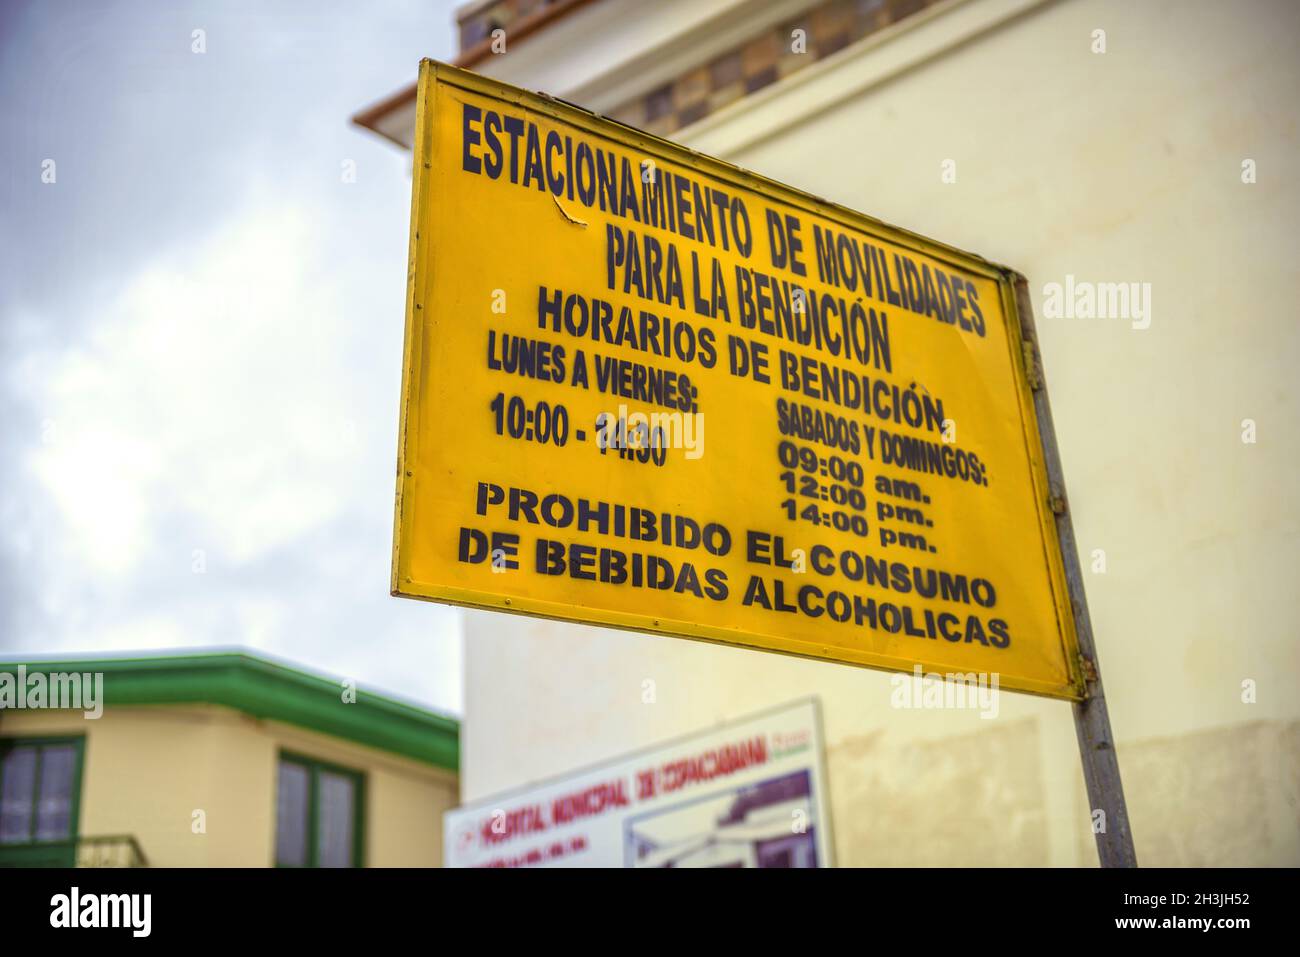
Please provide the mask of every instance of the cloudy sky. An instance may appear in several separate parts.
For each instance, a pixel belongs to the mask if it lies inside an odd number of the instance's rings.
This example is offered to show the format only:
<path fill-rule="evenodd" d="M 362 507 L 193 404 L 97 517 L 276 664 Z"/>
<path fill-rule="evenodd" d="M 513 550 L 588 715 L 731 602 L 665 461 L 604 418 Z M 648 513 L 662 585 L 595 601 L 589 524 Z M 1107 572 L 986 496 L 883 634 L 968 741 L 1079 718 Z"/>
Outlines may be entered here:
<path fill-rule="evenodd" d="M 452 608 L 388 597 L 410 179 L 407 155 L 348 121 L 351 113 L 413 80 L 420 56 L 454 56 L 451 0 L 138 2 L 3 2 L 0 10 L 0 468 L 0 657 L 239 645 L 449 711 L 461 710 L 461 618 Z M 198 29 L 205 31 L 206 53 L 192 52 Z M 347 162 L 355 163 L 355 182 L 344 182 Z"/>

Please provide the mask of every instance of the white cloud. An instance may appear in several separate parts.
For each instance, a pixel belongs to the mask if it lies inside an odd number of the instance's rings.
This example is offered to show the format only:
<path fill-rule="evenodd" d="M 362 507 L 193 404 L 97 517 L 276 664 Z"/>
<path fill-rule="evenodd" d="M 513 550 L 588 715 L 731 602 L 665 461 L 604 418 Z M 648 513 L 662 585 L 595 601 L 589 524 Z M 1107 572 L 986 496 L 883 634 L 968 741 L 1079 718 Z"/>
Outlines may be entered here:
<path fill-rule="evenodd" d="M 188 251 L 163 257 L 141 270 L 104 309 L 87 343 L 59 356 L 48 371 L 38 402 L 53 425 L 50 441 L 33 449 L 29 465 L 54 497 L 77 555 L 96 571 L 119 576 L 133 572 L 148 549 L 171 547 L 188 555 L 190 543 L 164 543 L 169 516 L 178 511 L 194 518 L 203 541 L 192 542 L 237 562 L 250 561 L 339 515 L 349 491 L 336 467 L 355 451 L 349 432 L 352 413 L 335 384 L 348 375 L 348 340 L 327 274 L 318 271 L 320 256 L 309 219 L 298 210 L 282 209 L 250 212 Z"/>
<path fill-rule="evenodd" d="M 459 613 L 433 605 L 399 601 L 387 595 L 402 284 L 376 297 L 384 267 L 362 258 L 339 270 L 320 237 L 340 232 L 295 206 L 263 199 L 186 248 L 171 250 L 135 271 L 85 324 L 81 342 L 47 341 L 10 372 L 36 411 L 40 435 L 26 447 L 27 493 L 39 503 L 39 516 L 5 533 L 11 551 L 33 551 L 19 539 L 37 529 L 35 550 L 56 573 L 28 583 L 53 629 L 41 646 L 77 653 L 219 644 L 261 650 L 327 673 L 351 675 L 367 686 L 456 709 L 461 705 Z M 388 322 L 370 323 L 377 298 Z M 202 574 L 194 573 L 196 549 L 202 553 Z"/>
<path fill-rule="evenodd" d="M 420 55 L 455 49 L 447 11 L 413 3 L 393 11 L 334 4 L 312 16 L 332 28 L 305 32 L 300 14 L 269 11 L 255 20 L 208 11 L 210 35 L 224 38 L 198 59 L 152 16 L 143 25 L 117 12 L 90 19 L 121 57 L 76 57 L 49 83 L 49 51 L 67 47 L 59 24 L 28 17 L 0 71 L 41 82 L 42 96 L 17 99 L 14 147 L 22 155 L 60 156 L 58 187 L 14 179 L 0 224 L 7 271 L 0 295 L 0 646 L 6 654 L 95 654 L 114 649 L 243 646 L 451 709 L 460 706 L 459 613 L 442 606 L 393 599 L 387 594 L 410 185 L 406 159 L 345 121 L 352 111 L 408 80 Z M 261 55 L 282 36 L 293 36 L 294 57 Z M 340 183 L 343 158 L 358 160 L 358 182 Z M 342 58 L 349 69 L 322 72 L 313 66 Z M 192 574 L 194 550 L 203 549 L 207 570 Z M 103 95 L 78 97 L 88 83 Z"/>

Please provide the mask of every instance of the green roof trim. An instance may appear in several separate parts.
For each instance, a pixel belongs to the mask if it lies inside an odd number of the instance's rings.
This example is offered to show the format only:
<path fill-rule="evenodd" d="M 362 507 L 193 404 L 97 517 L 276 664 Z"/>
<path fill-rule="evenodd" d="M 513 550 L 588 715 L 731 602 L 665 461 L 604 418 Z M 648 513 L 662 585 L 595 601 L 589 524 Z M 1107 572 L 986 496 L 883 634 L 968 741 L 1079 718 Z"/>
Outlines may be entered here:
<path fill-rule="evenodd" d="M 0 661 L 0 671 L 11 671 L 23 664 L 29 673 L 71 672 L 104 673 L 104 706 L 202 703 L 227 706 L 258 718 L 274 720 L 394 753 L 454 772 L 459 771 L 459 722 L 455 719 L 358 688 L 355 703 L 343 702 L 343 683 L 242 652 L 227 652 L 135 657 L 30 661 Z"/>

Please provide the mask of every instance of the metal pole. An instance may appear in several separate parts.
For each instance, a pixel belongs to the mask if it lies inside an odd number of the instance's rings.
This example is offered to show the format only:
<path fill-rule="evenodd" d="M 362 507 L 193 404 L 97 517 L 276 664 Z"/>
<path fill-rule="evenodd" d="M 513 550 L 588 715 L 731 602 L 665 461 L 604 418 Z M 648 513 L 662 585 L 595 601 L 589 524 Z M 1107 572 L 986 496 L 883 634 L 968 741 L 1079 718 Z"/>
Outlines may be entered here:
<path fill-rule="evenodd" d="M 1066 497 L 1064 479 L 1047 392 L 1039 364 L 1036 332 L 1027 279 L 1023 275 L 1012 273 L 1022 339 L 1026 346 L 1026 364 L 1033 363 L 1030 373 L 1051 498 L 1074 618 L 1086 685 L 1086 699 L 1073 704 L 1074 721 L 1101 867 L 1137 867 L 1137 863 L 1112 731 L 1110 725 L 1076 544 Z"/>

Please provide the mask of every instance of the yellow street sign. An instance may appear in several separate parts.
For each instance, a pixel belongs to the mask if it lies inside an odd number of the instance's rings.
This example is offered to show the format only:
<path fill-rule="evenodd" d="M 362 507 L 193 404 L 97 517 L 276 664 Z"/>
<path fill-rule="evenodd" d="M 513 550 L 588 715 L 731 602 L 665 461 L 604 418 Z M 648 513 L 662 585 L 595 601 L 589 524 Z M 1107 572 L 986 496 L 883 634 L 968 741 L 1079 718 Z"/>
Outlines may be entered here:
<path fill-rule="evenodd" d="M 392 592 L 398 595 L 692 638 L 891 670 L 997 675 L 1000 687 L 1077 700 L 1084 685 L 1029 376 L 1036 374 L 1022 342 L 1011 271 L 558 101 L 425 60 L 419 80 Z"/>

